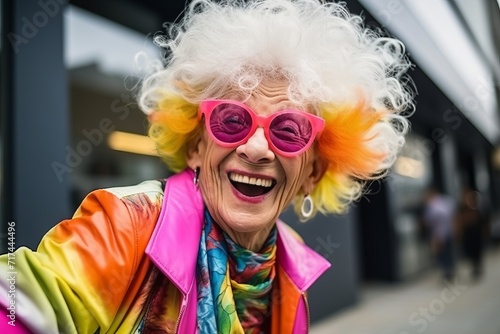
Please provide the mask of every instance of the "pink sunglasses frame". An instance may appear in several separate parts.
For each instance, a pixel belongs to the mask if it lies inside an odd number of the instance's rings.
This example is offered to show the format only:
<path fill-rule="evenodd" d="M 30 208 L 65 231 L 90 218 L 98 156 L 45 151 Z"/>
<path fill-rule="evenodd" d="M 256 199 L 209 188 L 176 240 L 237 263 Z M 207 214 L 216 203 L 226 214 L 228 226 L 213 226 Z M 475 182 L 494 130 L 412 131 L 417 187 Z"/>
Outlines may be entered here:
<path fill-rule="evenodd" d="M 262 127 L 264 130 L 265 137 L 272 151 L 284 157 L 295 157 L 303 153 L 311 146 L 315 139 L 322 131 L 324 129 L 325 121 L 321 118 L 307 112 L 291 109 L 281 110 L 268 116 L 260 116 L 253 110 L 246 105 L 238 101 L 229 100 L 207 99 L 200 103 L 198 114 L 198 120 L 201 120 L 202 116 L 205 115 L 205 124 L 210 137 L 219 145 L 227 148 L 236 147 L 246 142 L 255 132 L 258 127 Z M 294 152 L 289 152 L 283 151 L 277 148 L 272 141 L 270 135 L 270 124 L 277 116 L 290 113 L 303 115 L 308 119 L 312 127 L 312 133 L 310 139 L 306 145 L 298 151 Z M 231 104 L 241 107 L 249 113 L 252 119 L 252 125 L 248 134 L 242 139 L 233 143 L 224 142 L 215 137 L 210 126 L 210 118 L 213 111 L 216 107 L 224 103 Z"/>

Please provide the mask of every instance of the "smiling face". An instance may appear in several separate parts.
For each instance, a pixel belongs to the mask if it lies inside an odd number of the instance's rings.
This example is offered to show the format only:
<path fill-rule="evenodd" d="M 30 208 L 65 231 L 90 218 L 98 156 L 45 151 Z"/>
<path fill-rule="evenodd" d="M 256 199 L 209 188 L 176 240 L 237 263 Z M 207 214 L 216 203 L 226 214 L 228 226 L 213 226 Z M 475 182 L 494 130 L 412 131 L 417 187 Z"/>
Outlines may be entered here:
<path fill-rule="evenodd" d="M 310 193 L 324 172 L 324 166 L 316 156 L 314 146 L 298 156 L 286 158 L 274 153 L 270 148 L 262 128 L 257 128 L 256 132 L 245 142 L 235 148 L 224 148 L 215 143 L 204 128 L 198 141 L 188 152 L 188 165 L 192 168 L 200 167 L 199 186 L 208 210 L 216 222 L 237 242 L 250 249 L 257 248 L 263 243 L 278 217 L 301 189 L 305 193 Z M 266 116 L 283 109 L 296 107 L 288 100 L 286 84 L 280 83 L 263 82 L 253 93 L 245 104 L 258 114 Z"/>

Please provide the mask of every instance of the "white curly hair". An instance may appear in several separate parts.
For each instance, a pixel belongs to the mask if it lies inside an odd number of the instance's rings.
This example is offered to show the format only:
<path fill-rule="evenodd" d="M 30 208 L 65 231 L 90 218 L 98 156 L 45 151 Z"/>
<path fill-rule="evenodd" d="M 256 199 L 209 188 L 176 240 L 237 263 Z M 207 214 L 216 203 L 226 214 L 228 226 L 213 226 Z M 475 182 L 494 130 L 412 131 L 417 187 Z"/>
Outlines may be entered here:
<path fill-rule="evenodd" d="M 412 92 L 407 87 L 408 80 L 403 75 L 411 65 L 406 56 L 404 46 L 399 40 L 382 36 L 373 30 L 364 27 L 362 17 L 349 14 L 345 4 L 312 0 L 255 0 L 251 1 L 231 0 L 216 2 L 208 0 L 193 0 L 179 23 L 167 24 L 167 34 L 155 36 L 155 42 L 167 50 L 166 66 L 144 80 L 139 101 L 144 112 L 149 113 L 156 108 L 158 100 L 164 96 L 157 91 L 170 91 L 185 97 L 189 101 L 197 103 L 208 97 L 215 98 L 235 89 L 250 93 L 265 77 L 284 76 L 290 81 L 289 94 L 291 100 L 299 104 L 306 103 L 339 102 L 355 99 L 354 95 L 361 90 L 373 108 L 383 107 L 398 111 L 412 108 Z"/>

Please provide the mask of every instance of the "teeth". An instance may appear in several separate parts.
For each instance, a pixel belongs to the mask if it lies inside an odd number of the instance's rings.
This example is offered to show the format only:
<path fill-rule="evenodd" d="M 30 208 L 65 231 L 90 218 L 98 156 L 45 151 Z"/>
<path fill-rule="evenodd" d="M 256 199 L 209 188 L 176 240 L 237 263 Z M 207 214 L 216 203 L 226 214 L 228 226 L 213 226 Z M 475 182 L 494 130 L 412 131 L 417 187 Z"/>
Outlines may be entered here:
<path fill-rule="evenodd" d="M 233 173 L 229 173 L 229 178 L 233 181 L 241 183 L 244 183 L 252 185 L 267 187 L 271 187 L 272 185 L 272 180 L 245 176 L 239 174 Z"/>

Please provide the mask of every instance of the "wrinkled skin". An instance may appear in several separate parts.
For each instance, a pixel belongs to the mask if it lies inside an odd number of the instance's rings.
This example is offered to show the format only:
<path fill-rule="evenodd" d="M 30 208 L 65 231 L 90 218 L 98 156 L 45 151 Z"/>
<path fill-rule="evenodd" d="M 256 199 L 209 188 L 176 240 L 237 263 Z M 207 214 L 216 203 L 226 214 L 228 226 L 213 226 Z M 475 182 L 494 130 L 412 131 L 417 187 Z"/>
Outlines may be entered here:
<path fill-rule="evenodd" d="M 225 148 L 218 145 L 212 140 L 204 128 L 199 138 L 189 149 L 187 160 L 190 168 L 200 167 L 199 187 L 207 207 L 214 220 L 229 234 L 231 238 L 242 246 L 255 251 L 260 250 L 276 220 L 300 190 L 305 194 L 310 193 L 325 171 L 325 166 L 316 154 L 314 146 L 297 157 L 285 158 L 271 151 L 262 128 L 258 128 L 247 142 L 235 148 Z M 296 108 L 287 97 L 287 87 L 284 83 L 263 82 L 245 103 L 258 114 L 265 115 L 287 108 Z M 242 195 L 229 180 L 229 172 L 272 180 L 274 185 L 270 191 L 264 195 L 250 198 Z"/>

